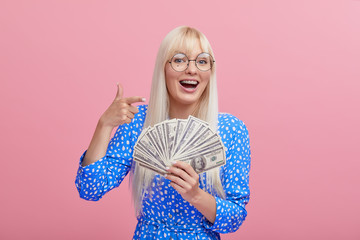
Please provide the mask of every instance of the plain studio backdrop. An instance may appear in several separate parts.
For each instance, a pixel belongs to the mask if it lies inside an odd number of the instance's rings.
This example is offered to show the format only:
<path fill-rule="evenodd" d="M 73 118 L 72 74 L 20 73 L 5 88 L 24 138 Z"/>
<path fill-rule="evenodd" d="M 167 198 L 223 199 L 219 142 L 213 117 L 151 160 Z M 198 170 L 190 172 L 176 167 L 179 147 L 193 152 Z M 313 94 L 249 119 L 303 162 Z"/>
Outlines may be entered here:
<path fill-rule="evenodd" d="M 156 54 L 161 41 L 170 30 L 181 25 L 195 26 L 206 35 L 213 46 L 217 67 L 220 111 L 231 113 L 245 122 L 249 130 L 252 155 L 250 179 L 251 199 L 247 206 L 248 218 L 236 233 L 222 235 L 222 239 L 360 239 L 359 217 L 360 181 L 359 143 L 360 139 L 360 0 L 304 0 L 172 1 L 56 0 L 0 0 L 0 56 L 1 156 L 0 239 L 131 239 L 136 223 L 127 177 L 119 188 L 114 189 L 97 202 L 90 202 L 79 198 L 74 182 L 80 156 L 87 148 L 99 118 L 115 98 L 117 81 L 122 83 L 125 97 L 137 95 L 149 98 L 150 88 Z"/>

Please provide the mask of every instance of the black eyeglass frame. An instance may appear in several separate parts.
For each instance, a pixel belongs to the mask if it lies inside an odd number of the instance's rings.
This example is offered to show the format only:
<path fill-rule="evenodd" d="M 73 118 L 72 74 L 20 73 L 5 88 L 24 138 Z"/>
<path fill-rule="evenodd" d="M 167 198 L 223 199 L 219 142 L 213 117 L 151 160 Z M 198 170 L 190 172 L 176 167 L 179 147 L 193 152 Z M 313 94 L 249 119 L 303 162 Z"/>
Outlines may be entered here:
<path fill-rule="evenodd" d="M 177 53 L 169 60 L 170 65 L 174 71 L 179 72 L 183 72 L 187 70 L 191 61 L 194 61 L 197 68 L 198 69 L 203 72 L 205 72 L 211 70 L 213 66 L 213 63 L 215 63 L 215 59 L 214 61 L 213 58 L 211 54 L 205 52 L 199 53 L 195 59 L 194 60 L 190 60 L 186 54 L 181 52 L 178 53 Z M 172 63 L 172 59 L 177 55 L 179 54 L 183 54 L 186 57 L 188 61 L 187 66 L 184 70 L 180 71 L 175 70 L 171 63 Z M 204 53 L 209 55 L 211 59 L 212 62 L 211 67 L 207 70 L 201 70 L 198 66 L 196 60 L 201 54 L 205 54 Z"/>

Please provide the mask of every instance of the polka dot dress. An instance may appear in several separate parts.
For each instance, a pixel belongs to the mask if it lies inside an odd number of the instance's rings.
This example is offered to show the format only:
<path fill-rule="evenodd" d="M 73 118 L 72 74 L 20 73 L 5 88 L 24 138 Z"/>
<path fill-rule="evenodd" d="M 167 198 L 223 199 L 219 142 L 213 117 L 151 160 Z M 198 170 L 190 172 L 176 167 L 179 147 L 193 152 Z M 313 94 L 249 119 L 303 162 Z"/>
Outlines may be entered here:
<path fill-rule="evenodd" d="M 153 197 L 144 197 L 142 214 L 137 217 L 138 221 L 133 239 L 204 239 L 220 239 L 220 233 L 228 233 L 236 231 L 244 221 L 247 214 L 245 207 L 249 200 L 250 193 L 249 187 L 250 151 L 248 130 L 243 122 L 230 114 L 220 113 L 218 120 L 218 132 L 226 149 L 226 164 L 220 168 L 220 176 L 226 195 L 226 200 L 214 195 L 216 202 L 216 220 L 212 225 L 198 210 L 186 201 L 169 185 L 170 181 L 159 175 L 155 175 L 150 192 L 146 192 L 145 196 L 149 195 Z M 106 193 L 119 185 L 130 170 L 132 162 L 132 154 L 133 148 L 143 127 L 147 106 L 141 105 L 132 122 L 119 126 L 114 136 L 109 143 L 106 155 L 94 163 L 84 167 L 80 166 L 86 151 L 80 157 L 80 163 L 75 182 L 81 198 L 97 202 Z M 204 181 L 200 181 L 200 188 L 205 189 Z M 207 174 L 203 174 L 204 180 Z"/>

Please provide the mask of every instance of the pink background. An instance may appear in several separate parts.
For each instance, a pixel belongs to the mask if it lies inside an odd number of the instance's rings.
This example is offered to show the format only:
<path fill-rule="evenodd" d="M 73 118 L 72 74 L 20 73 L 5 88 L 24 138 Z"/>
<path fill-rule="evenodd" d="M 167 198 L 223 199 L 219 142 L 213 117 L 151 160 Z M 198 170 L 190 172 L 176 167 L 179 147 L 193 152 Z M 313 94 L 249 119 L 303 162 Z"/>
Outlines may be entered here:
<path fill-rule="evenodd" d="M 360 0 L 290 0 L 192 1 L 89 1 L 1 0 L 0 5 L 0 58 L 1 156 L 0 239 L 121 239 L 131 239 L 136 224 L 127 178 L 120 187 L 109 193 L 99 202 L 88 202 L 79 198 L 74 183 L 79 157 L 88 146 L 98 119 L 115 97 L 117 80 L 123 84 L 125 96 L 140 95 L 148 98 L 156 52 L 163 37 L 173 28 L 180 25 L 194 26 L 204 32 L 212 44 L 217 60 L 220 110 L 231 113 L 244 121 L 249 129 L 252 154 L 251 183 L 251 199 L 247 208 L 249 217 L 236 233 L 221 236 L 226 239 L 360 239 L 359 217 L 360 213 L 359 110 L 360 96 Z M 138 64 L 145 59 L 148 65 Z"/>

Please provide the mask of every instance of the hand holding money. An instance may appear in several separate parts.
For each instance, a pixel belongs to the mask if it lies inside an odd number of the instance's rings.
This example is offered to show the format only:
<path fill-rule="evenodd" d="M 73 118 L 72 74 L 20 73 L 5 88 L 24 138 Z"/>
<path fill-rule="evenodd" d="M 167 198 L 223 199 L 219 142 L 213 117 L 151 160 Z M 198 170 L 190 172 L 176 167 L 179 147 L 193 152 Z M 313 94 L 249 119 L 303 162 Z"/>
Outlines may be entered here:
<path fill-rule="evenodd" d="M 125 98 L 123 98 L 123 90 L 122 86 L 118 83 L 117 84 L 117 91 L 115 99 L 105 112 L 104 112 L 99 121 L 105 126 L 108 126 L 114 128 L 122 124 L 126 123 L 130 123 L 134 116 L 138 111 L 137 107 L 136 106 L 132 106 L 133 103 L 139 102 L 143 102 L 146 100 L 145 99 L 137 96 Z"/>
<path fill-rule="evenodd" d="M 187 120 L 181 119 L 175 119 L 164 121 L 148 128 L 144 129 L 139 137 L 134 149 L 134 160 L 138 162 L 140 166 L 145 167 L 162 175 L 166 175 L 168 167 L 172 166 L 174 161 L 181 161 L 189 164 L 196 173 L 200 173 L 224 165 L 226 161 L 225 150 L 224 146 L 219 135 L 211 129 L 207 123 L 190 115 Z"/>
<path fill-rule="evenodd" d="M 168 173 L 164 176 L 171 181 L 170 185 L 177 191 L 180 193 L 184 200 L 191 202 L 199 195 L 200 188 L 199 187 L 199 176 L 192 167 L 192 166 L 184 162 L 180 161 L 175 161 L 170 168 L 166 169 Z"/>

